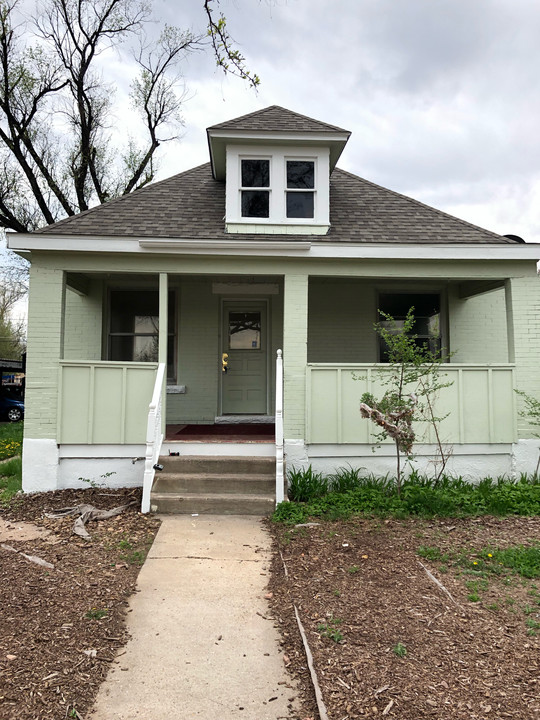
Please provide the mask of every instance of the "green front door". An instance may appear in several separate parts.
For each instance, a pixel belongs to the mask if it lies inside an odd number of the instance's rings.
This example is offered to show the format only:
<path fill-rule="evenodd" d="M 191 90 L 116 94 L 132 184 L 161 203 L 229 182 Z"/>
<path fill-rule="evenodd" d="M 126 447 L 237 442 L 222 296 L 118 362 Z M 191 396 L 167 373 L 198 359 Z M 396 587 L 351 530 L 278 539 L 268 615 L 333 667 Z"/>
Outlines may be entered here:
<path fill-rule="evenodd" d="M 221 378 L 221 400 L 222 414 L 266 414 L 268 401 L 267 378 L 267 346 L 268 342 L 267 313 L 267 303 L 260 301 L 224 301 L 223 308 L 222 353 L 220 372 Z"/>

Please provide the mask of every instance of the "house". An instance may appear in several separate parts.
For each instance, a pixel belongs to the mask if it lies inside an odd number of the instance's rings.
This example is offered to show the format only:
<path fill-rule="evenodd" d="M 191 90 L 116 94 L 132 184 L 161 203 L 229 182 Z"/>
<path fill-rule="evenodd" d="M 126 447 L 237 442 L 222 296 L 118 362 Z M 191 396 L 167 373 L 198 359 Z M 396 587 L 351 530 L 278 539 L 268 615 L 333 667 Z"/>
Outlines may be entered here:
<path fill-rule="evenodd" d="M 414 305 L 419 331 L 433 347 L 450 349 L 446 375 L 453 384 L 440 396 L 443 440 L 454 447 L 449 471 L 471 478 L 535 470 L 539 444 L 519 409 L 515 388 L 540 397 L 540 287 L 536 266 L 540 248 L 475 226 L 337 168 L 350 132 L 275 106 L 208 128 L 210 162 L 30 234 L 9 235 L 9 248 L 31 254 L 23 487 L 27 492 L 77 486 L 82 478 L 102 480 L 112 486 L 151 484 L 158 453 L 167 458 L 172 451 L 183 456 L 275 458 L 274 442 L 257 442 L 257 431 L 267 440 L 277 416 L 278 456 L 282 416 L 286 464 L 328 470 L 348 464 L 381 474 L 394 470 L 392 444 L 374 448 L 371 423 L 359 417 L 359 397 L 375 383 L 385 353 L 373 329 L 379 307 L 398 318 Z M 241 421 L 241 433 L 252 431 L 251 442 L 224 442 L 223 425 Z M 428 468 L 434 454 L 433 437 L 417 446 L 419 468 Z"/>

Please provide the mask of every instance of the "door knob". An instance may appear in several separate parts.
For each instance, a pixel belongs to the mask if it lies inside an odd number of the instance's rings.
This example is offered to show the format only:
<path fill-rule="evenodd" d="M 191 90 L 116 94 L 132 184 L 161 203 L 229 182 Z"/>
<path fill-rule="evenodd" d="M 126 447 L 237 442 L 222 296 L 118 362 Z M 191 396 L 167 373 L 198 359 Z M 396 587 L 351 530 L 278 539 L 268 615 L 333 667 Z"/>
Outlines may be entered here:
<path fill-rule="evenodd" d="M 227 372 L 228 368 L 228 355 L 227 353 L 223 353 L 222 356 L 222 372 L 225 373 Z"/>

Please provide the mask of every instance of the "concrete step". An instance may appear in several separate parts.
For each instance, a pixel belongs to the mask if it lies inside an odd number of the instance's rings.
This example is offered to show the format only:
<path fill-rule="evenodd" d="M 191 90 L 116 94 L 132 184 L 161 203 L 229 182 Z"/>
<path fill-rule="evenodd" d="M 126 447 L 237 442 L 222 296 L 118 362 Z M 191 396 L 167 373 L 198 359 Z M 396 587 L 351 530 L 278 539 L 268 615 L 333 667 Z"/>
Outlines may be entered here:
<path fill-rule="evenodd" d="M 235 515 L 251 515 L 266 516 L 271 514 L 275 508 L 275 502 L 273 498 L 267 495 L 221 494 L 164 493 L 153 492 L 151 498 L 151 508 L 153 512 L 165 514 L 198 514 Z"/>
<path fill-rule="evenodd" d="M 201 473 L 208 474 L 261 475 L 266 474 L 275 475 L 275 457 L 243 456 L 210 456 L 184 455 L 176 456 L 164 455 L 159 457 L 159 464 L 163 465 L 163 472 L 185 473 L 190 474 Z"/>
<path fill-rule="evenodd" d="M 275 487 L 275 475 L 240 474 L 236 475 L 222 474 L 168 472 L 164 471 L 156 473 L 152 491 L 159 493 L 181 493 L 185 492 L 195 494 L 213 493 L 226 494 L 230 493 L 251 494 L 264 494 L 273 495 Z"/>

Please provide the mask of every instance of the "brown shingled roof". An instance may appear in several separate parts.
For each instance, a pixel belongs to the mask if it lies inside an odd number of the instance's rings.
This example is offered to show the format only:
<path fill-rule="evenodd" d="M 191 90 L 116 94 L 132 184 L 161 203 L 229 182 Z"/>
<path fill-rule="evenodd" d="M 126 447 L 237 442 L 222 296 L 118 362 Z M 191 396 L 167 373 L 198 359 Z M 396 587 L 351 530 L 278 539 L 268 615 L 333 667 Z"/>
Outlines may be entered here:
<path fill-rule="evenodd" d="M 300 132 L 304 133 L 319 132 L 344 133 L 351 134 L 347 130 L 322 122 L 279 106 L 276 105 L 209 127 L 207 131 L 222 130 L 255 131 L 280 132 Z"/>
<path fill-rule="evenodd" d="M 44 228 L 36 232 L 66 235 L 94 235 L 118 237 L 142 237 L 223 240 L 232 238 L 225 231 L 225 183 L 214 180 L 208 163 L 149 186 Z M 354 243 L 410 243 L 415 244 L 514 243 L 509 239 L 478 227 L 337 168 L 330 178 L 330 215 L 331 227 L 327 236 L 286 235 L 288 240 Z M 284 240 L 282 235 L 243 235 L 237 239 L 254 240 Z"/>

